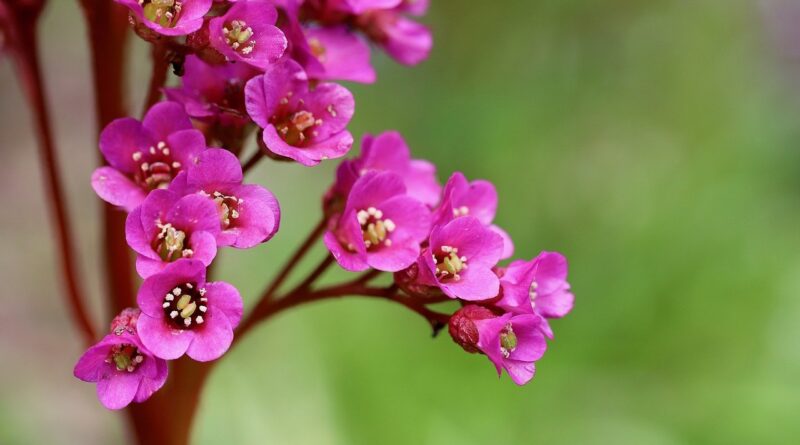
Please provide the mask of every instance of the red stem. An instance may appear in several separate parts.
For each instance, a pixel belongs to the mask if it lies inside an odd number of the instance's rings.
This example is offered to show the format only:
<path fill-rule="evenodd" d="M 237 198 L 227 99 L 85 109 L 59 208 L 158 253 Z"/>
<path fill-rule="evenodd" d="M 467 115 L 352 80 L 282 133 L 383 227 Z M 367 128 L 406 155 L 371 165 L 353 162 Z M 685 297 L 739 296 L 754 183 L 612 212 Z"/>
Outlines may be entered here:
<path fill-rule="evenodd" d="M 36 20 L 34 17 L 31 23 L 24 23 L 18 31 L 28 51 L 15 50 L 17 66 L 29 101 L 34 111 L 40 157 L 44 167 L 44 177 L 49 208 L 54 219 L 63 278 L 67 287 L 65 294 L 67 303 L 87 345 L 91 345 L 97 338 L 83 300 L 85 294 L 82 290 L 78 269 L 75 259 L 75 248 L 72 238 L 72 227 L 67 211 L 67 206 L 62 187 L 62 183 L 51 126 L 50 112 L 44 96 L 37 42 L 37 36 L 35 30 Z"/>
<path fill-rule="evenodd" d="M 158 102 L 162 94 L 162 90 L 167 78 L 169 63 L 167 48 L 166 44 L 156 43 L 152 47 L 152 58 L 153 64 L 151 77 L 142 113 L 143 116 L 154 104 Z"/>

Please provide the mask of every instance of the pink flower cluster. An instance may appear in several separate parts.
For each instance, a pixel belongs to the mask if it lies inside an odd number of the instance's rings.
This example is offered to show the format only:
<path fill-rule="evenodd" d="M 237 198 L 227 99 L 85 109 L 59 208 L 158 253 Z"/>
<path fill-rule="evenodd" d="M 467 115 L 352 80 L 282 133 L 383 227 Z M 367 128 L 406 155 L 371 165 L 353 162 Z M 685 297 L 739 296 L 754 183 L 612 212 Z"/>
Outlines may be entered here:
<path fill-rule="evenodd" d="M 337 171 L 336 181 L 326 196 L 325 205 L 329 223 L 324 242 L 341 267 L 352 272 L 373 269 L 394 273 L 395 283 L 409 296 L 430 300 L 442 296 L 460 301 L 463 307 L 450 318 L 449 329 L 454 340 L 470 352 L 483 352 L 501 370 L 505 368 L 516 384 L 524 384 L 534 376 L 534 362 L 541 358 L 546 348 L 545 337 L 554 337 L 547 319 L 563 317 L 571 310 L 574 298 L 567 280 L 567 260 L 559 253 L 543 252 L 531 261 L 518 260 L 501 267 L 499 262 L 512 256 L 514 248 L 510 237 L 493 223 L 497 206 L 497 192 L 490 182 L 479 180 L 470 182 L 460 173 L 453 174 L 442 190 L 436 179 L 434 166 L 425 161 L 411 159 L 408 147 L 397 132 L 388 132 L 375 137 L 365 136 L 360 157 L 342 162 Z"/>
<path fill-rule="evenodd" d="M 270 240 L 279 229 L 281 211 L 276 197 L 261 185 L 245 183 L 240 153 L 246 137 L 257 130 L 258 155 L 309 166 L 347 155 L 354 141 L 347 127 L 354 113 L 354 96 L 334 80 L 374 81 L 366 38 L 403 64 L 415 64 L 426 58 L 432 42 L 428 30 L 407 17 L 425 12 L 426 0 L 115 0 L 129 9 L 134 31 L 155 45 L 168 45 L 178 56 L 171 60 L 182 84 L 162 90 L 168 100 L 151 106 L 142 119 L 122 118 L 111 122 L 100 134 L 99 148 L 108 164 L 92 173 L 92 187 L 100 198 L 128 213 L 124 232 L 129 246 L 136 254 L 136 270 L 143 280 L 137 295 L 138 308 L 126 310 L 113 321 L 111 332 L 82 356 L 74 370 L 76 377 L 97 384 L 98 397 L 107 408 L 115 409 L 146 400 L 166 382 L 169 361 L 185 356 L 203 362 L 220 358 L 230 347 L 244 308 L 239 292 L 229 283 L 207 280 L 208 269 L 222 248 L 250 249 Z M 448 318 L 451 337 L 468 352 L 481 352 L 519 384 L 527 383 L 553 334 L 547 319 L 565 316 L 573 306 L 564 256 L 546 251 L 530 261 L 499 262 L 512 256 L 514 247 L 510 237 L 494 223 L 498 193 L 488 181 L 470 181 L 457 172 L 441 187 L 432 163 L 411 158 L 408 146 L 396 131 L 363 138 L 361 156 L 340 162 L 335 181 L 323 198 L 326 229 L 324 243 L 337 263 L 346 270 L 392 272 L 396 288 L 424 304 L 450 299 L 459 301 L 462 307 Z"/>

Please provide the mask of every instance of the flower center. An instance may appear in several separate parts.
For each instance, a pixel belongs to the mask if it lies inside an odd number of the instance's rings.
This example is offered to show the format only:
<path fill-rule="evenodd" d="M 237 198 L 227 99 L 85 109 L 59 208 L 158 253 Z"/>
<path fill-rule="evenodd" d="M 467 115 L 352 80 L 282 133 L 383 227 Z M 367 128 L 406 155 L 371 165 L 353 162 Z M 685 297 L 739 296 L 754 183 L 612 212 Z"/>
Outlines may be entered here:
<path fill-rule="evenodd" d="M 358 211 L 356 216 L 361 227 L 363 240 L 367 249 L 375 248 L 381 245 L 388 247 L 391 246 L 392 242 L 389 236 L 396 228 L 395 224 L 391 219 L 385 218 L 382 211 L 372 206 L 367 209 Z"/>
<path fill-rule="evenodd" d="M 111 349 L 108 356 L 105 361 L 107 363 L 113 363 L 118 371 L 134 372 L 140 363 L 141 364 L 144 360 L 144 356 L 140 354 L 136 346 L 128 344 L 123 344 L 119 345 L 114 345 Z"/>
<path fill-rule="evenodd" d="M 239 211 L 239 207 L 244 201 L 232 195 L 226 195 L 218 191 L 214 191 L 212 195 L 213 196 L 213 200 L 217 205 L 220 211 L 220 219 L 224 230 L 231 226 L 234 221 L 238 219 L 240 215 Z"/>
<path fill-rule="evenodd" d="M 254 33 L 251 27 L 247 26 L 246 22 L 242 20 L 234 20 L 223 27 L 222 31 L 225 37 L 227 44 L 235 51 L 237 51 L 243 55 L 247 55 L 253 52 L 256 41 L 252 38 Z"/>
<path fill-rule="evenodd" d="M 193 250 L 185 248 L 186 240 L 186 233 L 176 228 L 170 223 L 163 224 L 159 223 L 157 225 L 160 230 L 155 239 L 153 248 L 159 255 L 163 261 L 171 262 L 180 258 L 187 258 L 193 256 Z"/>
<path fill-rule="evenodd" d="M 514 332 L 510 323 L 504 327 L 504 328 L 500 335 L 500 348 L 502 353 L 505 358 L 509 357 L 511 352 L 512 352 L 517 348 L 518 340 Z"/>
<path fill-rule="evenodd" d="M 290 115 L 281 122 L 276 125 L 277 130 L 283 139 L 290 145 L 296 145 L 301 144 L 311 137 L 315 137 L 319 133 L 312 127 L 322 125 L 322 119 L 315 119 L 314 115 L 310 112 L 305 110 L 300 110 Z M 309 129 L 311 134 L 309 135 Z"/>
<path fill-rule="evenodd" d="M 143 6 L 144 18 L 163 27 L 172 27 L 177 23 L 182 7 L 182 1 L 176 0 L 139 0 L 139 5 Z"/>
<path fill-rule="evenodd" d="M 432 255 L 436 266 L 436 274 L 439 279 L 447 279 L 451 278 L 456 281 L 461 280 L 460 272 L 468 268 L 466 256 L 459 256 L 457 248 L 450 246 L 441 246 L 438 251 Z"/>
<path fill-rule="evenodd" d="M 307 40 L 312 53 L 320 62 L 324 63 L 326 60 L 326 49 L 318 38 L 314 37 Z"/>
<path fill-rule="evenodd" d="M 457 218 L 463 216 L 467 216 L 469 213 L 469 208 L 466 206 L 461 206 L 457 208 L 453 208 L 453 216 Z"/>
<path fill-rule="evenodd" d="M 184 329 L 205 323 L 204 316 L 208 310 L 206 294 L 205 288 L 198 288 L 194 283 L 185 283 L 176 287 L 164 297 L 162 305 L 165 315 L 169 321 L 175 328 Z"/>
<path fill-rule="evenodd" d="M 170 155 L 170 148 L 162 141 L 155 146 L 151 146 L 147 151 L 137 151 L 133 153 L 132 158 L 139 165 L 139 169 L 134 174 L 134 180 L 141 185 L 149 190 L 167 188 L 170 182 L 177 173 L 181 167 L 180 162 L 173 161 Z"/>

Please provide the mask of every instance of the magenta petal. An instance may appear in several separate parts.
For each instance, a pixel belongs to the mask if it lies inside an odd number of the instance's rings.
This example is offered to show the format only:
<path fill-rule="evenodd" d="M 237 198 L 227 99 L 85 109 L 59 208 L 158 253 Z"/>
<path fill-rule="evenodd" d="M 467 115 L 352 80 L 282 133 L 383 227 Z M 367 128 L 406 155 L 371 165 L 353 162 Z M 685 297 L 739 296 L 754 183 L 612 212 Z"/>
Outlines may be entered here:
<path fill-rule="evenodd" d="M 241 164 L 237 157 L 229 151 L 224 149 L 207 149 L 198 156 L 196 164 L 193 168 L 189 169 L 187 178 L 190 183 L 201 185 L 209 184 L 213 185 L 222 184 L 240 184 L 243 179 Z"/>
<path fill-rule="evenodd" d="M 375 72 L 370 63 L 370 48 L 363 40 L 354 34 L 345 26 L 313 28 L 306 32 L 308 40 L 314 43 L 324 50 L 323 54 L 317 57 L 324 69 L 319 77 L 324 80 L 346 80 L 364 83 L 371 83 L 375 81 Z"/>
<path fill-rule="evenodd" d="M 148 131 L 153 139 L 153 142 L 166 141 L 170 134 L 178 131 L 194 129 L 191 122 L 183 107 L 179 104 L 175 102 L 159 102 L 149 109 L 142 122 L 143 127 Z"/>
<path fill-rule="evenodd" d="M 388 54 L 397 61 L 406 65 L 415 65 L 421 62 L 427 58 L 430 52 L 432 45 L 432 37 L 429 29 L 425 26 L 413 21 L 399 16 L 398 19 L 384 29 L 387 35 L 387 39 L 382 45 Z"/>
<path fill-rule="evenodd" d="M 146 400 L 162 387 L 166 381 L 168 376 L 168 366 L 165 360 L 149 357 L 145 361 L 154 362 L 155 374 L 152 378 L 144 378 L 142 379 L 134 399 L 135 401 L 140 403 Z"/>
<path fill-rule="evenodd" d="M 226 316 L 232 329 L 238 326 L 242 316 L 243 310 L 243 303 L 239 292 L 235 287 L 228 283 L 224 282 L 211 282 L 204 285 L 207 297 L 209 300 L 209 304 L 214 311 L 219 310 Z"/>
<path fill-rule="evenodd" d="M 233 332 L 229 321 L 225 314 L 209 311 L 206 317 L 203 327 L 195 331 L 195 335 L 186 352 L 188 356 L 195 360 L 203 362 L 214 360 L 220 357 L 228 350 L 233 339 Z"/>
<path fill-rule="evenodd" d="M 166 222 L 170 222 L 181 230 L 192 232 L 199 231 L 205 231 L 215 234 L 219 232 L 219 214 L 216 205 L 210 200 L 203 196 L 196 194 L 192 194 L 181 198 L 170 208 L 165 217 Z"/>
<path fill-rule="evenodd" d="M 404 195 L 406 190 L 402 178 L 397 174 L 390 172 L 368 172 L 357 180 L 351 191 L 347 201 L 347 208 L 356 211 L 366 209 L 384 202 L 395 196 Z"/>
<path fill-rule="evenodd" d="M 159 259 L 153 259 L 143 255 L 137 255 L 135 262 L 135 267 L 137 274 L 141 277 L 146 279 L 152 275 L 162 272 L 169 263 L 165 263 Z"/>
<path fill-rule="evenodd" d="M 135 396 L 143 377 L 137 373 L 129 373 L 119 372 L 97 382 L 97 395 L 100 401 L 106 408 L 114 410 L 123 408 L 132 402 Z"/>
<path fill-rule="evenodd" d="M 137 322 L 137 329 L 141 340 L 145 347 L 157 357 L 167 360 L 173 360 L 178 358 L 186 352 L 195 335 L 195 331 L 173 329 L 166 324 L 163 314 L 159 318 L 151 317 L 142 313 Z"/>
<path fill-rule="evenodd" d="M 141 255 L 150 256 L 155 256 L 151 246 L 150 245 L 150 236 L 145 230 L 142 223 L 142 207 L 137 207 L 127 216 L 125 230 L 126 240 L 129 246 L 136 252 Z"/>
<path fill-rule="evenodd" d="M 111 166 L 120 171 L 127 174 L 131 174 L 138 168 L 138 164 L 133 160 L 133 154 L 138 151 L 146 151 L 153 143 L 148 136 L 145 130 L 140 122 L 132 118 L 121 118 L 113 121 L 104 128 L 99 137 L 99 148 L 105 158 Z"/>
<path fill-rule="evenodd" d="M 500 260 L 504 260 L 509 258 L 513 256 L 514 252 L 514 246 L 513 241 L 509 234 L 503 229 L 496 225 L 490 225 L 489 229 L 500 236 L 503 240 L 503 248 Z"/>
<path fill-rule="evenodd" d="M 391 219 L 398 228 L 397 230 L 406 234 L 414 241 L 418 243 L 426 239 L 430 233 L 431 221 L 431 215 L 429 209 L 422 203 L 408 196 L 394 196 L 380 204 L 380 208 L 384 214 L 385 218 Z"/>
<path fill-rule="evenodd" d="M 200 261 L 207 266 L 211 264 L 216 255 L 217 251 L 216 236 L 208 232 L 202 231 L 193 233 L 189 242 L 189 246 L 193 251 L 191 258 Z"/>
<path fill-rule="evenodd" d="M 197 157 L 206 149 L 206 142 L 202 132 L 194 129 L 188 130 L 180 130 L 170 134 L 166 139 L 167 145 L 172 149 L 172 157 L 181 163 L 181 169 L 187 169 L 197 161 Z"/>
<path fill-rule="evenodd" d="M 318 85 L 315 89 L 308 93 L 307 106 L 309 111 L 313 113 L 315 117 L 322 120 L 323 124 L 317 128 L 319 135 L 314 139 L 323 140 L 333 137 L 337 134 L 345 129 L 352 118 L 354 114 L 355 104 L 353 95 L 348 89 L 338 84 L 332 83 L 323 83 Z"/>
<path fill-rule="evenodd" d="M 355 215 L 355 211 L 350 211 L 340 216 L 337 226 L 339 237 L 331 231 L 326 232 L 324 238 L 324 243 L 341 267 L 350 271 L 362 271 L 370 268 L 366 262 L 366 249 L 364 245 L 360 227 Z M 349 243 L 355 251 L 352 251 L 342 245 L 343 241 Z M 344 240 L 339 240 L 340 236 Z"/>
<path fill-rule="evenodd" d="M 263 139 L 269 150 L 276 154 L 290 158 L 305 166 L 314 166 L 324 159 L 335 159 L 344 156 L 351 149 L 353 142 L 352 136 L 347 130 L 337 134 L 328 139 L 317 141 L 312 145 L 302 148 L 289 145 L 278 135 L 274 126 L 270 125 L 264 128 Z"/>
<path fill-rule="evenodd" d="M 513 360 L 505 360 L 505 368 L 514 383 L 521 386 L 529 382 L 535 374 L 536 367 L 534 362 L 529 362 Z"/>
<path fill-rule="evenodd" d="M 92 187 L 99 197 L 110 204 L 121 207 L 129 212 L 136 208 L 145 199 L 145 194 L 143 190 L 127 177 L 112 167 L 100 167 L 93 172 L 91 180 Z"/>
<path fill-rule="evenodd" d="M 280 209 L 278 201 L 270 191 L 258 185 L 253 184 L 239 187 L 236 196 L 244 201 L 239 204 L 239 217 L 232 228 L 224 232 L 230 232 L 234 234 L 234 239 L 231 244 L 233 247 L 245 249 L 267 241 L 273 237 L 280 227 Z"/>
<path fill-rule="evenodd" d="M 388 272 L 396 272 L 405 269 L 415 262 L 419 256 L 420 252 L 419 242 L 406 234 L 400 232 L 399 236 L 392 236 L 392 247 L 382 247 L 367 254 L 367 261 L 370 266 L 375 269 Z"/>
<path fill-rule="evenodd" d="M 452 280 L 440 284 L 441 289 L 450 297 L 457 298 L 469 301 L 474 301 L 490 299 L 496 297 L 499 291 L 499 280 L 495 274 L 490 269 L 476 265 L 470 264 L 470 268 L 461 273 L 462 279 L 457 281 Z"/>
<path fill-rule="evenodd" d="M 494 267 L 501 257 L 503 250 L 503 238 L 481 224 L 475 217 L 465 216 L 456 219 L 441 227 L 436 228 L 431 235 L 431 245 L 438 247 L 443 245 L 456 246 L 459 250 L 459 254 L 467 257 L 471 268 L 475 265 L 482 265 L 488 267 Z"/>
<path fill-rule="evenodd" d="M 74 367 L 73 374 L 76 378 L 86 382 L 98 382 L 103 376 L 103 370 L 108 352 L 108 346 L 104 341 L 89 348 L 80 358 Z"/>

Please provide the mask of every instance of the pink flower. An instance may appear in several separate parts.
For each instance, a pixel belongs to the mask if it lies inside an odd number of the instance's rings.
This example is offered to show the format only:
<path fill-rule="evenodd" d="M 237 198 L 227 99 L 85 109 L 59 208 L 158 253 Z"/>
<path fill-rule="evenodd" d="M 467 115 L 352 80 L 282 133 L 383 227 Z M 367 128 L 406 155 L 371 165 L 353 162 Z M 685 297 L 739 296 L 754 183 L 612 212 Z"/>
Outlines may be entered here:
<path fill-rule="evenodd" d="M 383 48 L 387 54 L 398 62 L 405 65 L 415 65 L 425 60 L 428 56 L 432 47 L 432 36 L 430 30 L 425 26 L 403 16 L 403 8 L 377 9 L 368 11 L 360 15 L 356 20 L 359 26 L 370 39 Z"/>
<path fill-rule="evenodd" d="M 492 270 L 499 260 L 503 249 L 503 241 L 501 237 L 486 227 L 474 216 L 465 216 L 454 220 L 443 226 L 435 226 L 430 236 L 429 246 L 418 259 L 419 270 L 418 280 L 422 285 L 438 286 L 448 297 L 471 301 L 489 299 L 497 296 L 499 289 L 499 280 Z"/>
<path fill-rule="evenodd" d="M 119 333 L 113 333 L 106 336 L 98 343 L 88 349 L 77 362 L 73 372 L 75 377 L 86 382 L 97 383 L 97 397 L 107 409 L 122 409 L 133 401 L 143 402 L 163 386 L 167 378 L 168 368 L 166 361 L 155 356 L 145 348 L 136 333 L 123 330 Z"/>
<path fill-rule="evenodd" d="M 169 264 L 182 258 L 192 258 L 198 260 L 203 264 L 209 265 L 215 256 L 217 251 L 216 238 L 220 231 L 220 218 L 217 206 L 212 200 L 198 194 L 182 196 L 171 190 L 153 190 L 139 207 L 129 214 L 126 223 L 126 238 L 129 245 L 137 253 L 136 270 L 144 278 L 159 272 Z"/>
<path fill-rule="evenodd" d="M 345 25 L 339 26 L 310 28 L 305 31 L 306 38 L 304 39 L 309 50 L 319 64 L 306 67 L 309 77 L 324 80 L 338 80 L 365 83 L 374 83 L 376 76 L 375 72 L 370 62 L 370 49 L 366 42 L 349 30 Z M 314 69 L 318 67 L 322 69 Z"/>
<path fill-rule="evenodd" d="M 185 108 L 187 114 L 193 118 L 206 122 L 241 127 L 250 122 L 245 115 L 246 111 L 244 105 L 244 88 L 247 81 L 258 73 L 254 68 L 247 64 L 239 63 L 229 63 L 221 65 L 209 65 L 196 56 L 190 55 L 185 58 L 184 69 L 184 74 L 181 78 L 182 87 L 168 88 L 163 89 L 166 95 L 170 100 L 181 103 Z"/>
<path fill-rule="evenodd" d="M 203 25 L 203 18 L 212 6 L 213 0 L 115 0 L 116 2 L 129 8 L 133 16 L 147 27 L 162 35 L 173 36 L 185 35 L 198 30 Z"/>
<path fill-rule="evenodd" d="M 492 224 L 496 214 L 498 199 L 496 189 L 491 182 L 483 180 L 477 180 L 469 182 L 461 172 L 455 172 L 446 183 L 441 204 L 434 214 L 434 225 L 442 225 L 456 218 L 469 215 L 476 217 L 479 221 L 502 237 L 504 242 L 504 248 L 501 259 L 509 258 L 513 255 L 514 245 L 509 235 L 503 230 L 497 226 Z"/>
<path fill-rule="evenodd" d="M 542 320 L 539 316 L 531 314 L 515 315 L 509 313 L 502 316 L 474 321 L 479 335 L 477 346 L 494 364 L 499 376 L 504 368 L 516 385 L 523 385 L 532 379 L 535 373 L 535 362 L 542 357 L 546 349 L 546 342 L 539 326 Z"/>
<path fill-rule="evenodd" d="M 195 165 L 177 177 L 170 189 L 181 195 L 199 193 L 214 203 L 219 211 L 220 231 L 217 235 L 217 245 L 241 248 L 249 248 L 269 240 L 278 231 L 280 219 L 280 210 L 278 201 L 270 191 L 256 184 L 242 185 L 243 176 L 241 165 L 236 156 L 224 149 L 208 149 L 199 156 Z"/>
<path fill-rule="evenodd" d="M 349 195 L 343 213 L 333 221 L 333 225 L 325 235 L 324 242 L 339 264 L 346 270 L 359 271 L 371 267 L 378 270 L 394 272 L 405 268 L 414 263 L 420 252 L 420 244 L 427 236 L 430 225 L 430 213 L 426 206 L 406 194 L 402 179 L 396 174 L 388 172 L 370 172 L 360 178 L 353 187 Z"/>
<path fill-rule="evenodd" d="M 574 303 L 574 296 L 567 281 L 567 259 L 559 253 L 553 252 L 542 252 L 535 259 L 528 261 L 518 260 L 499 270 L 502 297 L 495 305 L 509 312 L 517 314 L 527 314 L 534 313 L 543 317 L 541 327 L 543 331 L 549 338 L 553 338 L 553 333 L 546 319 L 551 318 L 561 318 L 570 312 Z"/>
<path fill-rule="evenodd" d="M 441 188 L 436 177 L 436 169 L 434 165 L 426 160 L 410 159 L 410 150 L 400 134 L 394 131 L 389 131 L 376 136 L 367 135 L 363 138 L 361 146 L 362 150 L 360 157 L 350 160 L 344 160 L 337 169 L 336 182 L 328 196 L 328 200 L 346 197 L 356 180 L 361 176 L 370 171 L 388 171 L 396 173 L 402 178 L 408 195 L 433 208 L 439 201 Z"/>
<path fill-rule="evenodd" d="M 245 89 L 247 110 L 252 119 L 263 129 L 263 141 L 272 153 L 290 158 L 306 166 L 317 165 L 321 160 L 337 158 L 346 154 L 352 146 L 353 138 L 346 128 L 353 114 L 354 108 L 354 100 L 350 92 L 340 85 L 329 83 L 321 83 L 313 89 L 309 89 L 308 79 L 300 66 L 294 61 L 288 60 L 279 64 L 271 65 L 263 75 L 255 77 L 248 82 Z"/>
<path fill-rule="evenodd" d="M 161 102 L 152 107 L 141 122 L 132 118 L 123 118 L 112 121 L 100 134 L 99 148 L 110 165 L 96 169 L 92 176 L 92 187 L 103 200 L 131 211 L 140 204 L 150 190 L 166 188 L 176 175 L 195 160 L 198 154 L 206 148 L 205 140 L 201 132 L 193 128 L 190 119 L 179 104 L 172 102 Z"/>
<path fill-rule="evenodd" d="M 278 16 L 274 6 L 269 2 L 252 0 L 247 2 L 237 2 L 222 16 L 214 18 L 209 21 L 209 34 L 211 46 L 221 53 L 229 60 L 234 62 L 241 61 L 263 70 L 282 56 L 287 47 L 287 40 L 283 32 L 274 25 Z"/>
<path fill-rule="evenodd" d="M 218 358 L 226 352 L 233 340 L 233 329 L 240 323 L 243 307 L 239 292 L 230 284 L 223 282 L 205 283 L 205 265 L 200 261 L 183 259 L 172 264 L 161 272 L 146 279 L 139 290 L 137 302 L 142 311 L 138 324 L 139 334 L 144 345 L 158 357 L 169 360 L 176 359 L 185 354 L 197 361 L 210 361 Z"/>

